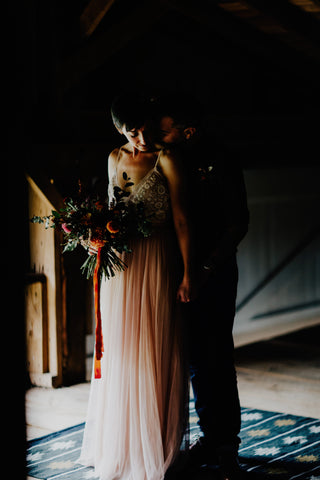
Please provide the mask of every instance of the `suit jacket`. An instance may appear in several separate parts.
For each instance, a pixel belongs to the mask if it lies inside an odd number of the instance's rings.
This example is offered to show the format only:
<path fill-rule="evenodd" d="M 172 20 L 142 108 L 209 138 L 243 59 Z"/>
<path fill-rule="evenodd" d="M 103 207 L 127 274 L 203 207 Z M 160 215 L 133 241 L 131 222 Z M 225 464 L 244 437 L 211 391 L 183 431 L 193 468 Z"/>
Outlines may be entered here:
<path fill-rule="evenodd" d="M 245 184 L 241 167 L 235 158 L 224 148 L 212 140 L 202 136 L 191 145 L 186 144 L 182 152 L 182 159 L 186 166 L 188 207 L 194 237 L 196 257 L 199 263 L 211 263 L 217 267 L 224 264 L 230 256 L 235 255 L 238 245 L 248 231 L 249 213 L 247 203 L 247 197 Z"/>

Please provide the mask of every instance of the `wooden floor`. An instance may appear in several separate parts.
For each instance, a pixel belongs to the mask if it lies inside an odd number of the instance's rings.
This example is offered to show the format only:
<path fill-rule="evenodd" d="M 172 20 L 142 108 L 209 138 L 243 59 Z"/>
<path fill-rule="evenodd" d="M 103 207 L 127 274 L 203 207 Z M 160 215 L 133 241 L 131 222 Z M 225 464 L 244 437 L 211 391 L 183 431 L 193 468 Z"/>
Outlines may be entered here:
<path fill-rule="evenodd" d="M 293 414 L 304 416 L 320 418 L 320 325 L 284 336 L 242 347 L 236 350 L 236 363 L 238 379 L 241 406 Z M 88 382 L 70 387 L 56 389 L 32 388 L 26 392 L 26 406 L 27 438 L 32 439 L 85 421 L 86 411 L 90 386 Z"/>
<path fill-rule="evenodd" d="M 270 340 L 256 343 L 236 349 L 236 363 L 238 375 L 239 389 L 241 404 L 243 406 L 281 412 L 310 417 L 320 418 L 320 325 Z"/>

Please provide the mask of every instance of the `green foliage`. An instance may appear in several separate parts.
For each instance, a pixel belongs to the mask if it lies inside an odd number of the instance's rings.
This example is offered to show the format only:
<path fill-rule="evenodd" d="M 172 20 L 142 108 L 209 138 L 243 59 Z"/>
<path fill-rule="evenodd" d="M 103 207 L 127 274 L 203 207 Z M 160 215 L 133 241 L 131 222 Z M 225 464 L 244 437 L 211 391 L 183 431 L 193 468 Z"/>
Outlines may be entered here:
<path fill-rule="evenodd" d="M 152 220 L 146 216 L 143 202 L 136 204 L 129 201 L 130 192 L 124 190 L 119 187 L 114 187 L 114 195 L 115 201 L 109 206 L 96 196 L 91 197 L 80 189 L 77 197 L 73 198 L 69 197 L 64 200 L 64 206 L 58 211 L 53 210 L 49 216 L 33 216 L 30 221 L 34 223 L 45 224 L 45 228 L 57 228 L 61 230 L 64 236 L 63 253 L 74 251 L 78 245 L 86 246 L 86 249 L 90 245 L 96 248 L 101 248 L 101 274 L 109 279 L 114 276 L 117 271 L 122 271 L 127 267 L 118 255 L 124 252 L 131 253 L 130 243 L 132 239 L 138 237 L 149 237 L 152 233 Z M 97 259 L 97 255 L 89 255 L 80 269 L 89 279 L 93 275 Z M 126 181 L 125 188 L 134 185 L 124 171 L 123 177 Z"/>

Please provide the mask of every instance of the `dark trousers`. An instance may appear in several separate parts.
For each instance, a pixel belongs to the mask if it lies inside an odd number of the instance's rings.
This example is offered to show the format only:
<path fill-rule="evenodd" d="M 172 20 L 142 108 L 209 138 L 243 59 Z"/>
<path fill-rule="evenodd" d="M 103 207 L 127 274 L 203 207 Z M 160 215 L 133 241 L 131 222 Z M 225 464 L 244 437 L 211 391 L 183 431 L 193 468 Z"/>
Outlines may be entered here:
<path fill-rule="evenodd" d="M 231 449 L 237 452 L 240 441 L 238 435 L 240 431 L 241 419 L 236 373 L 234 365 L 234 348 L 232 332 L 234 320 L 238 277 L 237 258 L 233 257 L 212 274 L 196 300 L 186 305 L 187 339 L 190 368 L 190 375 L 194 393 L 196 410 L 200 419 L 199 424 L 204 436 L 218 452 Z"/>

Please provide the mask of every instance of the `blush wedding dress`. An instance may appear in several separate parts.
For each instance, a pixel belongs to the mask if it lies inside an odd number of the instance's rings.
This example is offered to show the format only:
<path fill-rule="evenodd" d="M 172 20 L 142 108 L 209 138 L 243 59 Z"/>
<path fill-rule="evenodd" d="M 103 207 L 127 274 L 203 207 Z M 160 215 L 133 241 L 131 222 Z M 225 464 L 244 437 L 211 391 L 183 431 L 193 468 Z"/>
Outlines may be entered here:
<path fill-rule="evenodd" d="M 104 352 L 101 362 L 101 379 L 92 378 L 87 417 L 82 448 L 79 463 L 94 467 L 96 475 L 102 480 L 161 480 L 178 454 L 187 420 L 187 377 L 183 351 L 183 338 L 178 304 L 176 300 L 177 289 L 182 277 L 182 263 L 173 225 L 168 187 L 166 180 L 158 167 L 161 151 L 154 167 L 134 188 L 127 200 L 131 202 L 144 202 L 147 213 L 152 215 L 154 227 L 152 237 L 132 241 L 132 252 L 123 256 L 128 268 L 111 279 L 101 281 L 101 306 Z M 113 188 L 118 185 L 117 169 L 109 182 L 109 201 L 112 200 Z"/>

